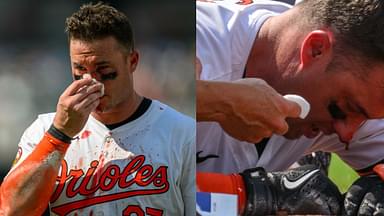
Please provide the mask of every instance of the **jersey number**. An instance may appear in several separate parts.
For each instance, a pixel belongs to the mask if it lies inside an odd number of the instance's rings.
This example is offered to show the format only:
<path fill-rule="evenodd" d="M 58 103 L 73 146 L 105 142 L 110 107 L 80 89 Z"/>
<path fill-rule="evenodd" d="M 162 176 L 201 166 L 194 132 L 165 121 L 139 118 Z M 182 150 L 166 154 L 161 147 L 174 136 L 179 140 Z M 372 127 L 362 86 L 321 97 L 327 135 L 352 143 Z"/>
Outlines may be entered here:
<path fill-rule="evenodd" d="M 123 211 L 122 216 L 158 216 L 162 216 L 163 214 L 163 210 L 157 209 L 152 208 L 148 207 L 145 208 L 145 213 L 144 211 L 140 206 L 134 205 L 130 205 Z"/>

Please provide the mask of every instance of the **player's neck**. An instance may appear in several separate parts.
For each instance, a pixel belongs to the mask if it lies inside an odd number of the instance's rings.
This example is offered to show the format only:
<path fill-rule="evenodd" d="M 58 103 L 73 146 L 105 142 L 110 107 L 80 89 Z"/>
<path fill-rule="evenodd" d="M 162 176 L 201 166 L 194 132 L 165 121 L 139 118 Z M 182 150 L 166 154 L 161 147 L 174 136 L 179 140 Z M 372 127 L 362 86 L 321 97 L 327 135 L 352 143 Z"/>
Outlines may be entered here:
<path fill-rule="evenodd" d="M 275 56 L 275 47 L 276 39 L 271 35 L 272 33 L 273 19 L 276 18 L 272 17 L 267 19 L 261 27 L 256 37 L 250 52 L 245 69 L 245 77 L 254 77 L 261 78 L 270 83 L 274 78 L 274 71 L 276 71 L 276 64 L 274 56 Z"/>
<path fill-rule="evenodd" d="M 287 43 L 293 43 L 292 38 L 289 38 L 292 26 L 290 22 L 290 16 L 292 16 L 291 12 L 289 11 L 278 16 L 272 17 L 265 21 L 259 30 L 247 61 L 245 77 L 255 77 L 263 79 L 270 85 L 275 88 L 278 87 L 284 78 L 284 73 L 293 68 L 289 68 L 291 64 L 287 59 L 291 59 L 293 54 L 293 50 L 288 50 L 290 46 L 287 46 Z"/>
<path fill-rule="evenodd" d="M 143 97 L 139 95 L 135 92 L 133 91 L 132 95 L 122 102 L 118 104 L 113 108 L 112 109 L 105 112 L 92 112 L 92 116 L 96 119 L 104 124 L 114 124 L 122 121 L 130 117 L 136 110 L 140 104 L 143 99 Z"/>

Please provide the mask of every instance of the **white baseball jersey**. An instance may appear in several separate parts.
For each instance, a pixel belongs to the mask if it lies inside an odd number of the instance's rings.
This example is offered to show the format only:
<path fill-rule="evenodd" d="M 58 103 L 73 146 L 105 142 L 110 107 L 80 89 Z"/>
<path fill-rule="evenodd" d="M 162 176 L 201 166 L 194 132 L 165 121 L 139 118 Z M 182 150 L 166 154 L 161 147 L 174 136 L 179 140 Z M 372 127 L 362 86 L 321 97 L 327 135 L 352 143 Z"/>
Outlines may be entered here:
<path fill-rule="evenodd" d="M 309 139 L 304 137 L 294 140 L 288 140 L 281 136 L 272 136 L 260 158 L 254 144 L 240 141 L 233 138 L 224 132 L 218 123 L 210 122 L 197 122 L 197 146 L 198 158 L 197 171 L 232 173 L 241 172 L 248 168 L 263 166 L 269 171 L 283 170 L 287 168 L 305 154 L 319 150 L 336 153 L 345 161 L 355 169 L 362 169 L 374 163 L 384 159 L 384 120 L 370 120 L 365 123 L 354 136 L 349 146 L 349 150 L 345 150 L 345 145 L 340 143 L 336 135 L 328 136 L 320 135 L 314 139 Z M 242 79 L 245 67 L 250 51 L 259 29 L 266 19 L 279 14 L 287 10 L 292 6 L 280 2 L 257 0 L 225 1 L 197 2 L 196 13 L 196 37 L 197 56 L 201 62 L 203 68 L 199 79 L 206 80 L 215 80 L 226 81 Z"/>
<path fill-rule="evenodd" d="M 157 101 L 153 101 L 147 111 L 136 119 L 112 130 L 91 116 L 83 129 L 71 143 L 58 174 L 55 190 L 51 198 L 50 207 L 51 215 L 132 215 L 168 215 L 195 215 L 195 121 L 188 117 Z M 19 149 L 22 153 L 18 164 L 29 155 L 51 125 L 54 117 L 54 113 L 39 115 L 36 121 L 24 132 L 19 145 Z"/>

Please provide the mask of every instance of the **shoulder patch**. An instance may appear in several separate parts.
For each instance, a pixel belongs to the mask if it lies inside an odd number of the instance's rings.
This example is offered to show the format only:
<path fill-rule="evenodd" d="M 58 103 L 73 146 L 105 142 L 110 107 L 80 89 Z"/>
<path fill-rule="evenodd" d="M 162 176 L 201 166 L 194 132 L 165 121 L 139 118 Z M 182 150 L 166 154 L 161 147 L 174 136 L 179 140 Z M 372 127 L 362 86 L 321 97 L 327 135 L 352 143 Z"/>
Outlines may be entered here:
<path fill-rule="evenodd" d="M 13 162 L 13 166 L 18 163 L 18 162 L 20 159 L 22 155 L 22 148 L 20 147 L 18 147 L 18 149 L 16 157 L 14 161 Z"/>

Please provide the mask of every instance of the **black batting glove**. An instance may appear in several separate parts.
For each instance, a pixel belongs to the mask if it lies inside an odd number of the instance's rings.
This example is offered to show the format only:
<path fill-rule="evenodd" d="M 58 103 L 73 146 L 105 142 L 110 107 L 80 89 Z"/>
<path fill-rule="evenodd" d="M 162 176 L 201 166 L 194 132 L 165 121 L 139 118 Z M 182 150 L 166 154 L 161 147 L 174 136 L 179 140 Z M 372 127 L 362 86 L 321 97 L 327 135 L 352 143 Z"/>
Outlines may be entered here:
<path fill-rule="evenodd" d="M 343 199 L 336 185 L 328 178 L 316 167 L 312 165 L 305 165 L 297 168 L 282 172 L 274 172 L 268 173 L 262 168 L 256 168 L 247 170 L 242 173 L 247 193 L 247 203 L 244 215 L 254 216 L 257 215 L 275 215 L 276 213 L 301 214 L 340 215 L 341 212 Z"/>
<path fill-rule="evenodd" d="M 366 215 L 375 216 L 384 215 L 384 182 L 383 177 L 383 164 L 378 164 L 373 170 L 377 173 L 367 176 L 361 177 L 354 182 L 345 195 L 343 215 L 357 215 L 361 216 Z"/>

